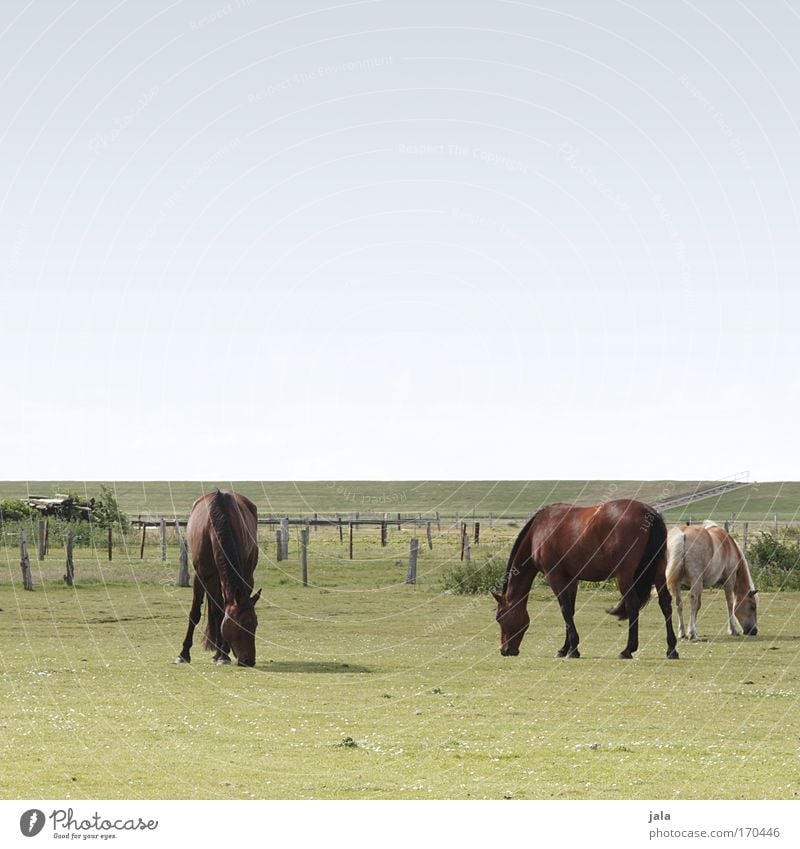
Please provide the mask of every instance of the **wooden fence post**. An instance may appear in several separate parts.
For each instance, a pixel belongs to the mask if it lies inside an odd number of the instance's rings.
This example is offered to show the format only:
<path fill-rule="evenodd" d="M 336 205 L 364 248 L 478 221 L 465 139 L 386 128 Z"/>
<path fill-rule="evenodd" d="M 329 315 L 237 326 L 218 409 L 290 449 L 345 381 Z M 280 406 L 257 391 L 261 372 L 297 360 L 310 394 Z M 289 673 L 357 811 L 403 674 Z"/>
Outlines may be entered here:
<path fill-rule="evenodd" d="M 108 561 L 112 563 L 113 547 L 113 530 L 111 526 L 109 526 L 107 534 Z"/>
<path fill-rule="evenodd" d="M 464 538 L 464 553 L 463 559 L 469 563 L 471 559 L 471 548 L 469 536 L 466 532 Z"/>
<path fill-rule="evenodd" d="M 353 558 L 353 529 L 354 525 L 352 521 L 349 524 L 349 559 L 352 560 Z"/>
<path fill-rule="evenodd" d="M 466 527 L 466 523 L 461 523 L 460 528 L 460 560 L 463 562 L 465 554 L 465 545 L 467 538 Z"/>
<path fill-rule="evenodd" d="M 23 529 L 20 533 L 20 562 L 23 578 L 23 585 L 25 590 L 33 590 L 33 585 L 27 543 L 27 532 Z"/>
<path fill-rule="evenodd" d="M 380 526 L 381 538 L 381 546 L 384 547 L 387 545 L 387 525 L 386 521 L 382 521 Z"/>
<path fill-rule="evenodd" d="M 308 548 L 309 533 L 308 529 L 302 529 L 300 536 L 300 548 L 301 566 L 302 582 L 303 586 L 308 586 L 307 552 Z"/>
<path fill-rule="evenodd" d="M 480 522 L 474 522 L 474 542 L 476 546 L 479 545 L 480 539 Z"/>
<path fill-rule="evenodd" d="M 401 515 L 398 511 L 397 516 L 397 529 L 401 531 Z"/>
<path fill-rule="evenodd" d="M 190 587 L 190 580 L 188 564 L 188 546 L 185 536 L 180 535 L 180 542 L 179 568 L 178 583 L 180 587 Z"/>
<path fill-rule="evenodd" d="M 160 521 L 161 529 L 161 558 L 162 562 L 166 562 L 167 558 L 167 543 L 166 522 L 163 516 Z"/>
<path fill-rule="evenodd" d="M 39 561 L 43 561 L 45 556 L 45 551 L 46 545 L 45 541 L 46 527 L 46 523 L 44 519 L 40 519 L 38 523 L 37 557 Z"/>
<path fill-rule="evenodd" d="M 281 519 L 282 560 L 288 560 L 289 552 L 289 523 L 288 516 Z"/>
<path fill-rule="evenodd" d="M 748 522 L 744 522 L 743 527 L 743 545 L 745 556 L 747 556 L 748 540 L 749 530 L 749 526 Z"/>
<path fill-rule="evenodd" d="M 146 533 L 146 525 L 142 523 L 141 530 L 140 555 L 140 559 L 143 559 L 145 543 Z"/>
<path fill-rule="evenodd" d="M 433 548 L 432 531 L 431 526 L 431 522 L 427 522 L 426 528 L 426 532 L 429 549 L 432 550 Z"/>
<path fill-rule="evenodd" d="M 70 526 L 67 530 L 66 545 L 66 559 L 64 580 L 68 586 L 72 587 L 74 584 L 74 563 L 73 556 L 74 536 L 72 528 Z"/>
<path fill-rule="evenodd" d="M 436 513 L 437 533 L 441 534 L 441 526 L 440 515 L 439 511 L 436 511 Z"/>
<path fill-rule="evenodd" d="M 410 540 L 410 551 L 408 571 L 405 583 L 408 584 L 416 584 L 417 559 L 418 553 L 418 539 L 415 537 Z"/>
<path fill-rule="evenodd" d="M 282 559 L 283 548 L 282 539 L 282 530 L 276 530 L 276 546 L 277 550 L 276 555 L 276 561 L 281 563 Z"/>
<path fill-rule="evenodd" d="M 342 519 L 340 515 L 337 515 L 337 519 L 339 536 L 340 544 L 344 543 L 343 542 L 343 530 Z"/>

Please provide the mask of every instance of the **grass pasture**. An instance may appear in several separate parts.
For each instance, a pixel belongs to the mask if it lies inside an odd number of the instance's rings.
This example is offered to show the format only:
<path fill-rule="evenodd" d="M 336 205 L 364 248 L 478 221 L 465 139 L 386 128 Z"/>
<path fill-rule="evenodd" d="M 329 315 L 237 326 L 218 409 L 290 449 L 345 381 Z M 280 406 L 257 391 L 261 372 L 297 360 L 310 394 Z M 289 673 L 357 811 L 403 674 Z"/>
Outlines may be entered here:
<path fill-rule="evenodd" d="M 518 481 L 248 481 L 110 481 L 106 483 L 115 493 L 121 507 L 132 517 L 148 514 L 185 517 L 195 499 L 217 486 L 237 490 L 254 500 L 262 516 L 270 513 L 295 515 L 371 512 L 433 513 L 438 510 L 444 515 L 466 514 L 525 517 L 543 504 L 561 501 L 588 504 L 624 497 L 632 497 L 649 503 L 702 489 L 713 482 L 704 481 L 580 481 L 576 480 Z M 781 521 L 800 522 L 800 482 L 766 482 L 753 485 L 668 511 L 667 522 L 679 522 L 691 516 L 696 520 L 709 517 L 723 522 L 732 516 L 752 522 L 771 522 L 776 515 Z M 73 491 L 89 496 L 97 495 L 101 482 L 65 481 L 0 481 L 0 498 L 25 498 L 31 495 L 51 496 L 55 493 Z"/>
<path fill-rule="evenodd" d="M 681 661 L 666 661 L 664 631 L 657 604 L 642 611 L 640 652 L 633 662 L 618 661 L 626 628 L 603 612 L 616 598 L 612 588 L 583 586 L 575 618 L 582 637 L 580 661 L 552 657 L 564 638 L 560 613 L 547 587 L 537 581 L 531 597 L 532 625 L 518 658 L 501 658 L 490 599 L 441 593 L 441 571 L 459 555 L 455 536 L 436 540 L 433 552 L 421 551 L 417 586 L 403 584 L 410 532 L 392 530 L 389 547 L 382 550 L 373 531 L 358 531 L 356 563 L 346 561 L 336 533 L 312 533 L 309 561 L 311 587 L 300 587 L 296 546 L 287 562 L 275 563 L 267 547 L 256 574 L 262 588 L 256 669 L 217 668 L 196 643 L 191 666 L 175 666 L 192 591 L 175 587 L 175 550 L 167 563 L 120 554 L 111 565 L 89 550 L 76 549 L 76 586 L 70 590 L 61 582 L 63 551 L 33 565 L 36 590 L 23 592 L 13 546 L 6 549 L 0 580 L 0 784 L 4 798 L 561 798 L 565 799 L 796 798 L 800 784 L 800 698 L 800 592 L 763 593 L 757 638 L 727 637 L 723 593 L 707 592 L 699 619 L 704 642 L 680 645 Z M 473 556 L 508 550 L 515 530 L 494 528 Z"/>

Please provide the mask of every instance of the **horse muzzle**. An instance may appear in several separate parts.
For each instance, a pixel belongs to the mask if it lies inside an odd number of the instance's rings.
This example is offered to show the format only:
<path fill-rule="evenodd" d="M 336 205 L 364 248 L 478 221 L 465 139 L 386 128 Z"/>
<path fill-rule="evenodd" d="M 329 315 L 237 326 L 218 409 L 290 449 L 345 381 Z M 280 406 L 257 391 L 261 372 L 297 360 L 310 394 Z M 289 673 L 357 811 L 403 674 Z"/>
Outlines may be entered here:
<path fill-rule="evenodd" d="M 744 631 L 744 634 L 748 636 L 756 636 L 758 633 L 758 629 L 755 625 L 753 627 Z"/>

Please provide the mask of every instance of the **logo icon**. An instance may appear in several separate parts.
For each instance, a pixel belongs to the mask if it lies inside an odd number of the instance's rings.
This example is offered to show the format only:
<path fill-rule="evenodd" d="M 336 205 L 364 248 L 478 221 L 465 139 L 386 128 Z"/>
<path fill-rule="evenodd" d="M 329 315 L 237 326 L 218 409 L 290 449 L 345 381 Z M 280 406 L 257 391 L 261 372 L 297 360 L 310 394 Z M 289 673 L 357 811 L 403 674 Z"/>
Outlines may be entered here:
<path fill-rule="evenodd" d="M 33 837 L 39 834 L 45 825 L 45 815 L 40 809 L 31 809 L 22 814 L 20 821 L 20 829 L 22 834 L 28 837 Z"/>

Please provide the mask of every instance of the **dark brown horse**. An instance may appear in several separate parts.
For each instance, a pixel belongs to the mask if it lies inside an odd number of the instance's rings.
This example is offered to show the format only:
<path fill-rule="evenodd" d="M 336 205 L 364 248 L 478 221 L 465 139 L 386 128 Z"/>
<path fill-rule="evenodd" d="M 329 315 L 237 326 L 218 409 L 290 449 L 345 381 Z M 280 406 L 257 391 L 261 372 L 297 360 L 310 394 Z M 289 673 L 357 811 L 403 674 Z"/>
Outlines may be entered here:
<path fill-rule="evenodd" d="M 189 617 L 189 624 L 182 650 L 176 662 L 189 663 L 194 630 L 200 620 L 203 597 L 208 599 L 204 648 L 214 651 L 214 663 L 230 664 L 229 651 L 233 651 L 240 666 L 255 666 L 255 634 L 257 623 L 255 605 L 261 595 L 261 591 L 252 596 L 254 572 L 258 557 L 257 532 L 257 509 L 249 499 L 238 493 L 217 490 L 198 499 L 193 505 L 187 528 L 186 535 L 194 566 L 193 601 Z"/>
<path fill-rule="evenodd" d="M 670 595 L 666 585 L 666 528 L 662 519 L 653 508 L 635 500 L 615 500 L 599 505 L 581 507 L 565 504 L 553 504 L 538 511 L 523 528 L 513 546 L 504 578 L 502 594 L 492 592 L 497 602 L 496 618 L 501 628 L 501 654 L 505 656 L 519 655 L 519 645 L 531 621 L 526 606 L 535 574 L 541 572 L 558 600 L 566 627 L 566 640 L 556 656 L 578 658 L 579 637 L 574 622 L 575 601 L 579 580 L 597 582 L 615 578 L 623 599 L 610 613 L 621 619 L 628 619 L 628 641 L 619 658 L 631 658 L 638 647 L 638 619 L 640 610 L 647 602 L 655 585 L 666 624 L 667 658 L 678 658 Z"/>

